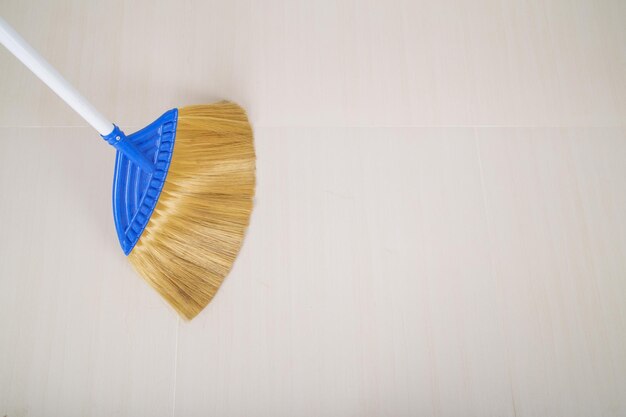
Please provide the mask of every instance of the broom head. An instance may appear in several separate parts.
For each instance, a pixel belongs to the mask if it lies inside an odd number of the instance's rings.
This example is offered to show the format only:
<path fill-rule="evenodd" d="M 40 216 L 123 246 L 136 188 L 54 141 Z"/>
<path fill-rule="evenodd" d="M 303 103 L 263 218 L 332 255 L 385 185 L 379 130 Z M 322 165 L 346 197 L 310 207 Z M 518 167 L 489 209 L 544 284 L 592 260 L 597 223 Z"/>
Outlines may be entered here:
<path fill-rule="evenodd" d="M 151 286 L 157 290 L 180 315 L 189 320 L 196 316 L 211 300 L 231 268 L 241 246 L 252 209 L 255 184 L 255 155 L 251 128 L 244 111 L 234 103 L 222 102 L 209 105 L 199 105 L 170 110 L 149 126 L 113 144 L 118 150 L 116 161 L 113 195 L 114 217 L 119 240 L 123 250 L 136 270 Z M 131 147 L 148 160 L 151 164 L 140 164 L 128 153 L 120 151 L 120 144 Z M 105 137 L 110 143 L 120 136 Z"/>

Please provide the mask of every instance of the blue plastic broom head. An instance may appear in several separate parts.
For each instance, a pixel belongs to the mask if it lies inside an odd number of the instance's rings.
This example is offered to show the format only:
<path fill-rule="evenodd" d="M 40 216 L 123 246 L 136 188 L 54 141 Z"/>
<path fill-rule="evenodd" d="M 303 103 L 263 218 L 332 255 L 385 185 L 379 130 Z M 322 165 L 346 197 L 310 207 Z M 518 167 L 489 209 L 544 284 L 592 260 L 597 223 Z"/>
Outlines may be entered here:
<path fill-rule="evenodd" d="M 151 124 L 135 133 L 126 136 L 116 125 L 112 133 L 102 137 L 117 150 L 113 184 L 113 203 L 114 221 L 121 246 L 126 256 L 130 253 L 138 241 L 152 214 L 164 185 L 173 153 L 178 113 L 178 109 L 171 109 Z"/>

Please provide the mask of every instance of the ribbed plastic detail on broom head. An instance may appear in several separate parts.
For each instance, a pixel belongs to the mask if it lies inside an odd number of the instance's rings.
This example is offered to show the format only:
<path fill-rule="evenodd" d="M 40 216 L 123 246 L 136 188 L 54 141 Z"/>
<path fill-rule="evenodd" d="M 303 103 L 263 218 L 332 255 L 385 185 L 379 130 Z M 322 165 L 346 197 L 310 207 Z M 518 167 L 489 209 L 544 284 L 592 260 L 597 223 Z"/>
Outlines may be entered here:
<path fill-rule="evenodd" d="M 103 137 L 106 141 L 117 149 L 113 185 L 113 207 L 114 219 L 119 241 L 124 252 L 127 256 L 134 247 L 146 226 L 155 207 L 164 184 L 171 161 L 174 145 L 178 113 L 177 109 L 172 109 L 164 114 L 148 126 L 126 137 L 117 127 L 111 133 Z"/>

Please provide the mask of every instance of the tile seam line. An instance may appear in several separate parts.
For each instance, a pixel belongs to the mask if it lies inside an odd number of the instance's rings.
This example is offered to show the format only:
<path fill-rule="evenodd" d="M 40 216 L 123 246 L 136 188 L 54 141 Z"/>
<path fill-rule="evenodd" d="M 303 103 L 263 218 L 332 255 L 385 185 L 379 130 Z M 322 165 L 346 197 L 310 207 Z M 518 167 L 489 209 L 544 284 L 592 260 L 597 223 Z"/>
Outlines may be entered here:
<path fill-rule="evenodd" d="M 557 128 L 555 129 L 570 128 L 599 129 L 606 128 L 626 128 L 626 125 L 467 125 L 463 124 L 455 125 L 414 125 L 408 124 L 386 125 L 342 125 L 322 124 L 300 125 L 275 125 L 255 124 L 252 122 L 254 128 L 348 128 L 366 129 L 379 128 L 474 128 Z M 0 129 L 64 129 L 68 128 L 75 129 L 86 129 L 93 130 L 90 126 L 68 125 L 0 125 Z M 139 129 L 147 125 L 123 125 L 124 129 Z"/>

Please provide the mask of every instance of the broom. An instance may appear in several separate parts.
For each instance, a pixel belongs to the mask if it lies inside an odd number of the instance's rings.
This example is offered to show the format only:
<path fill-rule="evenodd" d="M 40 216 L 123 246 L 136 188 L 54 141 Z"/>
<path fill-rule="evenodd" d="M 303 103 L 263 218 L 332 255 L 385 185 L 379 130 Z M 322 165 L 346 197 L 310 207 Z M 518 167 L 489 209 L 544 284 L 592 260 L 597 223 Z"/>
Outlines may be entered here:
<path fill-rule="evenodd" d="M 240 248 L 252 209 L 255 184 L 255 156 L 251 129 L 244 110 L 234 103 L 222 102 L 209 105 L 198 105 L 169 110 L 150 125 L 128 136 L 101 114 L 0 17 L 0 42 L 93 127 L 111 145 L 117 150 L 113 184 L 113 205 L 114 221 L 121 247 L 138 273 L 185 319 L 191 320 L 210 302 L 231 268 Z"/>

